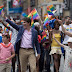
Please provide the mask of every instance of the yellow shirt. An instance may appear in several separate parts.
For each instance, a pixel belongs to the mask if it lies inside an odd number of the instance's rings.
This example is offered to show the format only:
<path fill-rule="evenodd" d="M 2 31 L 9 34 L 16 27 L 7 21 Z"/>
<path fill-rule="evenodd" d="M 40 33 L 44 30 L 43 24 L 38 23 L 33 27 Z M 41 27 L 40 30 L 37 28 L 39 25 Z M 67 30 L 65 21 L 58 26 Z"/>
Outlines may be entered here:
<path fill-rule="evenodd" d="M 51 47 L 60 47 L 60 45 L 58 45 L 58 43 L 53 39 L 53 35 L 52 38 L 52 42 Z M 60 42 L 61 42 L 61 35 L 59 34 L 54 34 L 56 39 Z"/>

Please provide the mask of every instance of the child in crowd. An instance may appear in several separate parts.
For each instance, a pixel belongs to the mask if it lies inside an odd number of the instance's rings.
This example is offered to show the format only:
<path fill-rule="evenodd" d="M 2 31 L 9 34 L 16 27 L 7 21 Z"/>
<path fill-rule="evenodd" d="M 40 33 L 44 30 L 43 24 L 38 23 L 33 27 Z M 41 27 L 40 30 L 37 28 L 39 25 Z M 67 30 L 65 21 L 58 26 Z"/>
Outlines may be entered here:
<path fill-rule="evenodd" d="M 11 72 L 11 59 L 15 56 L 14 47 L 9 41 L 10 37 L 8 33 L 4 33 L 3 35 L 2 33 L 2 39 L 3 43 L 0 44 L 0 72 Z"/>
<path fill-rule="evenodd" d="M 56 39 L 54 34 L 53 33 L 53 37 L 56 42 L 62 47 L 64 48 L 66 52 L 64 53 L 66 53 L 65 58 L 64 71 L 62 72 L 72 72 L 72 38 L 70 37 L 67 42 L 68 42 L 68 46 L 62 44 Z"/>

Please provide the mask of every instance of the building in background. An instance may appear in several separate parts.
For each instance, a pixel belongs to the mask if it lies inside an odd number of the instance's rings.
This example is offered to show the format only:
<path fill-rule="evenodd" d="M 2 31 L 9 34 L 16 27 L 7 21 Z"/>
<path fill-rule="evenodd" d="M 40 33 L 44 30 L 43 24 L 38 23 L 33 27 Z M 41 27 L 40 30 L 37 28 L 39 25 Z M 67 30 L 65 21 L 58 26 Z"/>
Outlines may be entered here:
<path fill-rule="evenodd" d="M 44 19 L 44 17 L 47 13 L 47 6 L 48 6 L 53 4 L 57 11 L 56 15 L 62 16 L 66 17 L 64 16 L 71 16 L 72 18 L 72 7 L 71 9 L 72 5 L 72 0 L 5 0 L 0 0 L 0 5 L 5 4 L 5 13 L 7 10 L 7 14 L 8 14 L 13 17 L 15 17 L 19 16 L 20 18 L 21 13 L 24 12 L 27 14 L 28 14 L 35 8 L 36 8 L 38 12 L 42 19 L 43 21 Z M 18 3 L 17 1 L 18 1 L 20 2 Z M 15 3 L 16 6 L 14 6 Z"/>
<path fill-rule="evenodd" d="M 38 0 L 38 7 L 37 8 L 39 13 L 42 18 L 42 21 L 44 19 L 44 15 L 48 14 L 47 13 L 47 6 L 51 5 L 55 5 L 53 6 L 55 7 L 57 11 L 56 15 L 62 16 L 63 15 L 63 11 L 64 5 L 63 0 Z"/>
<path fill-rule="evenodd" d="M 23 0 L 23 11 L 28 14 L 32 11 L 30 10 L 34 10 L 32 9 L 37 8 L 38 0 Z"/>
<path fill-rule="evenodd" d="M 70 10 L 72 10 L 70 8 L 71 4 L 70 3 L 71 0 L 64 0 L 65 8 L 63 10 L 63 15 L 66 16 L 71 16 L 69 15 L 72 14 L 71 12 L 70 14 Z"/>

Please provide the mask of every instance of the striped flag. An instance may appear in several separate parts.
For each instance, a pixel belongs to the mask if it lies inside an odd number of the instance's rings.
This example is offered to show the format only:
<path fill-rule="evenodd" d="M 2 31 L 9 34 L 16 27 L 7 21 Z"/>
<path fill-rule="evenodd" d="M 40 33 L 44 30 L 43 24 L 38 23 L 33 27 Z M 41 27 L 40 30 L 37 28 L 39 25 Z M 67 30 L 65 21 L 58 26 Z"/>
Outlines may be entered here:
<path fill-rule="evenodd" d="M 45 33 L 42 37 L 41 42 L 47 41 L 46 40 L 46 38 L 47 34 Z"/>
<path fill-rule="evenodd" d="M 45 19 L 44 22 L 43 28 L 45 29 L 47 26 L 49 21 L 48 14 L 47 14 Z"/>
<path fill-rule="evenodd" d="M 53 5 L 48 5 L 50 6 L 46 6 L 52 11 L 56 10 L 55 9 Z"/>
<path fill-rule="evenodd" d="M 48 19 L 49 21 L 48 16 L 47 14 L 46 17 L 44 21 L 44 25 L 48 25 Z"/>
<path fill-rule="evenodd" d="M 3 5 L 1 6 L 0 7 L 0 15 L 2 10 L 4 11 L 4 5 Z"/>
<path fill-rule="evenodd" d="M 38 13 L 36 9 L 33 9 L 29 15 L 27 16 L 31 19 L 32 14 L 33 16 L 33 20 L 37 18 L 38 17 L 39 17 Z"/>
<path fill-rule="evenodd" d="M 47 13 L 50 15 L 54 15 L 51 10 L 47 7 Z"/>
<path fill-rule="evenodd" d="M 34 26 L 33 15 L 31 17 L 31 27 L 34 28 Z"/>

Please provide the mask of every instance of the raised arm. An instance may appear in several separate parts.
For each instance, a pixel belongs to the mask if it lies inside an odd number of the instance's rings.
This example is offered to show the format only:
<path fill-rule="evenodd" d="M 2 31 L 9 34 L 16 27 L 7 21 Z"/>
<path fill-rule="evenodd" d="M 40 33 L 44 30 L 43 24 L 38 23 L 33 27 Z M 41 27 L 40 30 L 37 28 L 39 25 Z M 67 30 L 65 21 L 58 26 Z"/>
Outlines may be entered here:
<path fill-rule="evenodd" d="M 15 23 L 8 19 L 6 19 L 6 23 L 7 22 L 14 28 L 18 31 L 19 30 L 19 26 L 15 24 Z"/>
<path fill-rule="evenodd" d="M 61 44 L 55 37 L 53 33 L 53 37 L 56 42 L 62 47 L 64 48 L 65 45 Z"/>
<path fill-rule="evenodd" d="M 7 23 L 8 22 L 11 26 L 17 30 L 19 30 L 19 26 L 17 25 L 6 17 L 4 11 L 2 10 L 1 14 L 4 19 L 5 17 Z"/>
<path fill-rule="evenodd" d="M 10 27 L 8 26 L 0 19 L 0 21 L 6 28 L 10 30 Z"/>
<path fill-rule="evenodd" d="M 61 25 L 63 32 L 67 35 L 71 37 L 72 37 L 72 33 L 71 33 L 65 29 L 61 20 L 58 20 Z"/>

